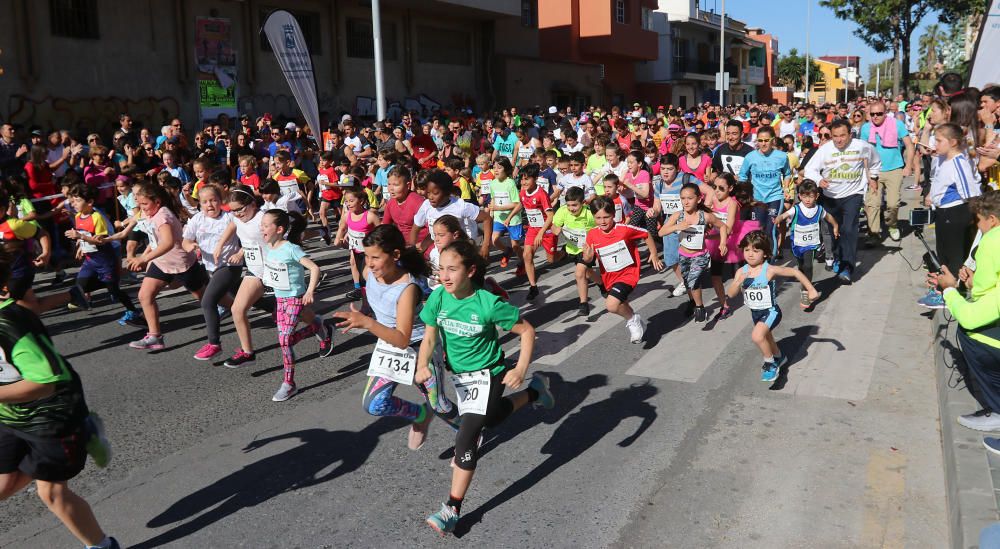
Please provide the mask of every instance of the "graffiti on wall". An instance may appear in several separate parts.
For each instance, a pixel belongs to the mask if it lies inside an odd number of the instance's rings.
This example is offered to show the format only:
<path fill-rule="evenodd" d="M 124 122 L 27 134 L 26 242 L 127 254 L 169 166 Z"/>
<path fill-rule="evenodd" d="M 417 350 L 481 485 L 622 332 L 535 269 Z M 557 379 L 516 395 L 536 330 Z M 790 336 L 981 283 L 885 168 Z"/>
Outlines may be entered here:
<path fill-rule="evenodd" d="M 240 96 L 237 102 L 240 113 L 252 113 L 259 116 L 266 112 L 277 118 L 300 118 L 300 111 L 293 95 L 289 94 L 255 94 Z M 349 106 L 344 104 L 339 96 L 323 93 L 317 98 L 320 112 L 332 113 L 349 112 Z"/>
<path fill-rule="evenodd" d="M 420 113 L 424 116 L 428 115 L 434 111 L 442 109 L 442 104 L 434 99 L 424 94 L 414 97 L 406 97 L 401 100 L 387 99 L 386 112 L 388 117 L 398 119 L 404 111 L 415 111 Z M 375 98 L 366 96 L 356 96 L 353 115 L 363 117 L 375 117 L 377 110 Z M 473 105 L 472 98 L 455 94 L 452 98 L 452 108 L 465 108 Z"/>
<path fill-rule="evenodd" d="M 73 99 L 50 97 L 38 99 L 19 94 L 13 94 L 8 98 L 5 120 L 13 124 L 27 127 L 38 126 L 44 129 L 61 128 L 83 131 L 94 131 L 104 134 L 109 134 L 118 129 L 119 116 L 123 113 L 128 113 L 137 121 L 150 128 L 158 128 L 180 113 L 180 106 L 178 101 L 172 97 L 131 99 L 115 97 L 108 97 Z"/>

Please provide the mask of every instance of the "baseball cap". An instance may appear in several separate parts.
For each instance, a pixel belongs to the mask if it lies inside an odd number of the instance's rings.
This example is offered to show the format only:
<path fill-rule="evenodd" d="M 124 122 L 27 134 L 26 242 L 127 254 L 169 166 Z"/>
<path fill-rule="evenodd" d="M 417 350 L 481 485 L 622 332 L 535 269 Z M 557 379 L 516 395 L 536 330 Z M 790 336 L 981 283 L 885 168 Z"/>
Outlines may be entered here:
<path fill-rule="evenodd" d="M 551 114 L 556 114 L 558 111 L 557 107 L 553 106 L 550 106 L 548 109 L 548 113 Z"/>
<path fill-rule="evenodd" d="M 294 122 L 288 122 L 285 127 L 285 129 L 293 131 L 294 131 L 298 128 Z"/>
<path fill-rule="evenodd" d="M 271 114 L 266 112 L 262 115 L 262 119 L 266 122 L 271 122 L 272 118 Z"/>
<path fill-rule="evenodd" d="M 637 108 L 641 106 L 640 103 L 636 102 L 634 104 L 633 102 L 633 107 L 636 107 Z"/>
<path fill-rule="evenodd" d="M 39 129 L 35 129 L 30 132 L 31 137 L 32 136 L 42 137 L 43 135 L 42 131 Z"/>
<path fill-rule="evenodd" d="M 678 124 L 674 123 L 670 123 L 668 127 L 668 131 L 673 132 L 678 132 L 682 130 L 682 127 Z"/>
<path fill-rule="evenodd" d="M 353 120 L 351 115 L 349 114 L 344 114 L 341 119 L 341 121 L 342 123 L 349 120 Z"/>
<path fill-rule="evenodd" d="M 657 108 L 658 111 L 662 111 L 666 109 L 665 108 L 663 105 L 659 105 Z"/>

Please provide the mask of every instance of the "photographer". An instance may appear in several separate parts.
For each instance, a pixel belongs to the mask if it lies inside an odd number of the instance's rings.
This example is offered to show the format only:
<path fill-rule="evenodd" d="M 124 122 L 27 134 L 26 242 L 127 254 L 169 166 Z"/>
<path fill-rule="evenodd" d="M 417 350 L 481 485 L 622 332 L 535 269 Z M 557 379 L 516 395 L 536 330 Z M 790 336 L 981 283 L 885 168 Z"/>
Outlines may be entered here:
<path fill-rule="evenodd" d="M 959 324 L 957 339 L 965 359 L 958 366 L 970 393 L 982 408 L 978 412 L 957 417 L 958 423 L 968 428 L 981 431 L 1000 431 L 1000 410 L 1000 285 L 1000 230 L 995 230 L 1000 224 L 1000 192 L 994 191 L 968 201 L 982 235 L 972 261 L 961 267 L 956 278 L 947 264 L 942 264 L 942 273 L 929 275 L 929 282 L 942 289 L 947 309 Z M 960 281 L 971 288 L 971 300 L 966 300 L 957 289 Z"/>

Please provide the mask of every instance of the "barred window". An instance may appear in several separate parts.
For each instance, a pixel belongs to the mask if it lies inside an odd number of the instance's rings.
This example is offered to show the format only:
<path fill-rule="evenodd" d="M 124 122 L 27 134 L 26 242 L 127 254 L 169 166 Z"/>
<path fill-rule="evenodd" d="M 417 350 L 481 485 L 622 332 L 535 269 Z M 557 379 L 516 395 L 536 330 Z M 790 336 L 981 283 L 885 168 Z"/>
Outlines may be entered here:
<path fill-rule="evenodd" d="M 346 55 L 351 58 L 374 59 L 373 27 L 371 20 L 358 18 L 346 18 Z M 387 61 L 394 61 L 398 59 L 397 50 L 397 33 L 395 23 L 382 21 L 382 49 L 383 59 Z"/>

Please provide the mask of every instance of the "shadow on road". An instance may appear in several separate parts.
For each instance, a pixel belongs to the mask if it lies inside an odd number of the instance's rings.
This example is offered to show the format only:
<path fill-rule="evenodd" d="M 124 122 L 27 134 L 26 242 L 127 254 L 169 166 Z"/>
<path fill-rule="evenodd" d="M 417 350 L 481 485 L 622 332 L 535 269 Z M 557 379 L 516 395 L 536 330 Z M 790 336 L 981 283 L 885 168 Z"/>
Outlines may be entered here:
<path fill-rule="evenodd" d="M 156 528 L 199 516 L 132 547 L 136 549 L 157 547 L 186 537 L 246 508 L 255 506 L 284 493 L 324 483 L 356 470 L 363 464 L 375 449 L 382 435 L 408 425 L 407 421 L 396 418 L 381 418 L 359 431 L 329 431 L 322 429 L 308 429 L 253 441 L 242 451 L 251 452 L 278 440 L 297 439 L 302 443 L 291 449 L 259 460 L 179 500 L 145 524 L 149 528 Z M 338 466 L 322 476 L 316 475 L 338 461 Z"/>
<path fill-rule="evenodd" d="M 478 508 L 461 518 L 455 530 L 456 537 L 461 537 L 470 531 L 472 526 L 480 522 L 485 514 L 532 488 L 557 470 L 588 450 L 613 431 L 624 421 L 633 417 L 641 418 L 642 422 L 636 431 L 619 442 L 618 446 L 624 448 L 630 446 L 650 427 L 657 417 L 656 407 L 645 401 L 658 394 L 658 388 L 646 383 L 616 390 L 606 399 L 583 407 L 565 419 L 554 432 L 551 438 L 541 447 L 541 452 L 550 456 L 543 462 Z"/>
<path fill-rule="evenodd" d="M 811 344 L 824 342 L 834 344 L 839 352 L 847 349 L 838 339 L 815 337 L 819 330 L 818 326 L 814 325 L 797 326 L 791 329 L 792 335 L 783 338 L 777 342 L 779 347 L 785 355 L 789 357 L 789 361 L 779 369 L 779 376 L 768 389 L 776 391 L 782 390 L 787 383 L 789 371 L 791 366 L 805 359 L 808 355 L 808 350 Z"/>

